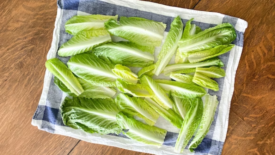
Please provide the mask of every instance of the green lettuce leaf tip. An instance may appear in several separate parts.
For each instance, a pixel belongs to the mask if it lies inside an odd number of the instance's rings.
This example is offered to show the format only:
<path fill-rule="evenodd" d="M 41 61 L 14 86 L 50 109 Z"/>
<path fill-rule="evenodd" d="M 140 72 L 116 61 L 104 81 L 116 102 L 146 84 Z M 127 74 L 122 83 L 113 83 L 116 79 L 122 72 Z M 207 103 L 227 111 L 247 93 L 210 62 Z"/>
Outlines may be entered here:
<path fill-rule="evenodd" d="M 70 34 L 75 35 L 80 32 L 86 30 L 93 30 L 105 28 L 104 25 L 104 23 L 110 19 L 112 19 L 117 20 L 118 16 L 111 16 L 101 15 L 97 14 L 99 15 L 92 15 L 78 16 L 74 16 L 67 21 L 65 25 L 65 31 Z"/>
<path fill-rule="evenodd" d="M 128 40 L 134 43 L 145 46 L 160 46 L 163 38 L 163 34 L 166 27 L 166 25 L 160 22 L 157 22 L 150 20 L 138 17 L 125 17 L 121 16 L 119 24 L 116 20 L 112 19 L 105 23 L 105 27 L 111 34 Z"/>
<path fill-rule="evenodd" d="M 72 37 L 69 41 L 65 43 L 60 47 L 58 51 L 58 55 L 63 57 L 68 56 L 72 56 L 78 54 L 84 53 L 90 51 L 95 47 L 101 44 L 112 41 L 111 40 L 111 38 L 109 34 L 106 30 L 103 29 L 99 30 L 94 30 L 82 31 L 80 32 L 76 35 Z"/>
<path fill-rule="evenodd" d="M 66 91 L 69 91 L 76 95 L 76 96 L 80 95 L 84 91 L 81 85 L 78 80 L 73 74 L 67 67 L 65 64 L 58 59 L 57 58 L 53 58 L 46 61 L 45 65 L 48 70 L 61 81 L 65 85 L 62 87 L 65 87 L 69 89 Z"/>

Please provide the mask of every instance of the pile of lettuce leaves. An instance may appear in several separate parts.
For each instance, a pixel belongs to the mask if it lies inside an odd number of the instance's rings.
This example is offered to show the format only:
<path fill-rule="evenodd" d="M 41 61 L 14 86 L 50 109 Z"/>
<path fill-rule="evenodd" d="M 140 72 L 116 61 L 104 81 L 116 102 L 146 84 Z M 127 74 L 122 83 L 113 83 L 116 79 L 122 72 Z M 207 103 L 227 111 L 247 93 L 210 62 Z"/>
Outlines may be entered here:
<path fill-rule="evenodd" d="M 170 26 L 169 33 L 164 37 L 166 24 L 138 17 L 120 17 L 118 22 L 118 16 L 93 15 L 75 16 L 68 20 L 65 25 L 66 32 L 73 35 L 71 39 L 62 45 L 57 52 L 60 57 L 71 57 L 66 64 L 56 58 L 46 60 L 46 67 L 54 76 L 54 83 L 67 95 L 60 107 L 64 124 L 75 129 L 79 129 L 89 133 L 108 134 L 123 134 L 138 142 L 161 147 L 164 141 L 167 130 L 154 126 L 160 115 L 165 119 L 180 130 L 174 151 L 180 153 L 187 147 L 192 151 L 196 149 L 208 132 L 213 120 L 218 103 L 217 97 L 207 94 L 208 89 L 215 91 L 219 91 L 219 84 L 213 79 L 225 77 L 224 63 L 217 57 L 230 51 L 234 46 L 232 42 L 236 37 L 235 29 L 231 24 L 225 23 L 203 30 L 193 23 L 193 18 L 184 24 L 179 16 L 175 17 Z M 155 60 L 155 50 L 157 46 L 161 49 Z M 160 79 L 160 75 L 169 77 L 171 80 Z M 132 72 L 133 67 L 138 68 L 139 72 Z"/>

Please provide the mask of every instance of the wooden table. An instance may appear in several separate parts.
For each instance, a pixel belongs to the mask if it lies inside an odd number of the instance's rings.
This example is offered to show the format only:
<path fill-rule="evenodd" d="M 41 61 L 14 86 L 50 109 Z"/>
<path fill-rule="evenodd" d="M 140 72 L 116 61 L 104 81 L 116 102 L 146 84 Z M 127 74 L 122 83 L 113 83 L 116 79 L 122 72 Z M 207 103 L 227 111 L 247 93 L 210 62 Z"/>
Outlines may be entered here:
<path fill-rule="evenodd" d="M 51 44 L 57 7 L 56 0 L 0 0 L 0 43 L 0 154 L 5 155 L 32 154 L 36 155 L 49 154 L 118 155 L 122 155 L 145 154 L 111 147 L 93 144 L 68 137 L 50 134 L 39 130 L 35 127 L 31 126 L 31 119 L 36 109 L 41 94 L 45 69 L 46 54 Z M 199 10 L 217 12 L 241 18 L 249 22 L 245 37 L 244 48 L 236 76 L 235 89 L 231 105 L 229 127 L 226 140 L 222 154 L 232 155 L 257 154 L 275 154 L 274 138 L 275 134 L 275 41 L 275 0 L 151 0 L 154 2 L 174 6 Z"/>

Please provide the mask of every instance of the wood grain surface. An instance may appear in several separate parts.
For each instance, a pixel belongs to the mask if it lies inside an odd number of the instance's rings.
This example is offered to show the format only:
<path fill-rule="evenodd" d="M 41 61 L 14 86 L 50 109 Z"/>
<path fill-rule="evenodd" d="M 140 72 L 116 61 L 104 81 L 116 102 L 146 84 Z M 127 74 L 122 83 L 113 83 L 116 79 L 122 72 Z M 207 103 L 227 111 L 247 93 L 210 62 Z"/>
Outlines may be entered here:
<path fill-rule="evenodd" d="M 92 144 L 68 137 L 50 134 L 39 130 L 35 127 L 31 126 L 31 119 L 36 109 L 41 94 L 45 69 L 44 64 L 46 59 L 46 55 L 51 43 L 57 6 L 55 0 L 1 0 L 0 3 L 0 115 L 0 155 L 27 155 L 72 154 L 77 155 L 81 154 L 86 155 L 90 154 L 97 155 L 145 155 L 145 154 L 102 145 Z M 263 154 L 274 154 L 275 150 L 274 144 L 275 130 L 275 63 L 275 2 L 271 0 L 150 0 L 153 2 L 174 6 L 198 10 L 218 12 L 248 20 L 249 26 L 245 34 L 245 41 L 244 48 L 236 76 L 235 88 L 230 111 L 229 127 L 226 140 L 222 154 L 226 155 Z"/>

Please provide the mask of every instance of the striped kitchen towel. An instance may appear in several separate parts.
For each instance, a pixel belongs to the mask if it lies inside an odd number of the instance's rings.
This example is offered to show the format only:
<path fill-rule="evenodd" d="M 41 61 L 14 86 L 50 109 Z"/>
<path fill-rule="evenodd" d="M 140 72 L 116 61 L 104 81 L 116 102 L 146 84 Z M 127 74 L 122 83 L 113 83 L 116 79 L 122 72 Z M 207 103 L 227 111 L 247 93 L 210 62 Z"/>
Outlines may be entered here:
<path fill-rule="evenodd" d="M 193 23 L 202 29 L 206 29 L 214 26 L 218 24 L 227 22 L 232 24 L 235 28 L 237 33 L 237 39 L 232 43 L 236 45 L 231 51 L 219 57 L 225 64 L 224 68 L 226 71 L 226 78 L 216 79 L 221 89 L 217 92 L 209 90 L 209 94 L 218 96 L 219 104 L 216 112 L 215 117 L 209 132 L 196 150 L 192 153 L 187 150 L 182 154 L 211 154 L 216 155 L 221 154 L 225 140 L 228 126 L 228 121 L 231 99 L 233 94 L 235 75 L 242 52 L 243 46 L 244 32 L 247 27 L 247 22 L 241 19 L 217 13 L 198 11 L 173 7 L 147 2 L 135 0 L 58 0 L 58 6 L 54 32 L 51 46 L 46 59 L 57 58 L 66 63 L 69 57 L 59 57 L 57 54 L 58 48 L 64 43 L 69 40 L 72 36 L 66 33 L 64 28 L 65 22 L 73 16 L 77 15 L 96 14 L 110 15 L 129 16 L 136 16 L 167 23 L 166 34 L 170 28 L 170 24 L 174 17 L 178 15 L 182 18 L 183 23 L 186 23 L 189 19 L 194 18 Z M 160 148 L 139 143 L 127 138 L 123 135 L 107 135 L 91 134 L 65 126 L 62 121 L 59 106 L 66 95 L 53 83 L 53 75 L 46 69 L 42 94 L 36 111 L 32 120 L 32 125 L 36 126 L 40 129 L 48 132 L 72 137 L 93 143 L 101 144 L 118 147 L 130 150 L 149 153 L 166 155 L 175 154 L 173 150 L 178 134 L 179 130 L 162 118 L 157 121 L 156 126 L 166 129 L 168 131 L 163 146 Z M 155 52 L 158 53 L 158 47 Z"/>

